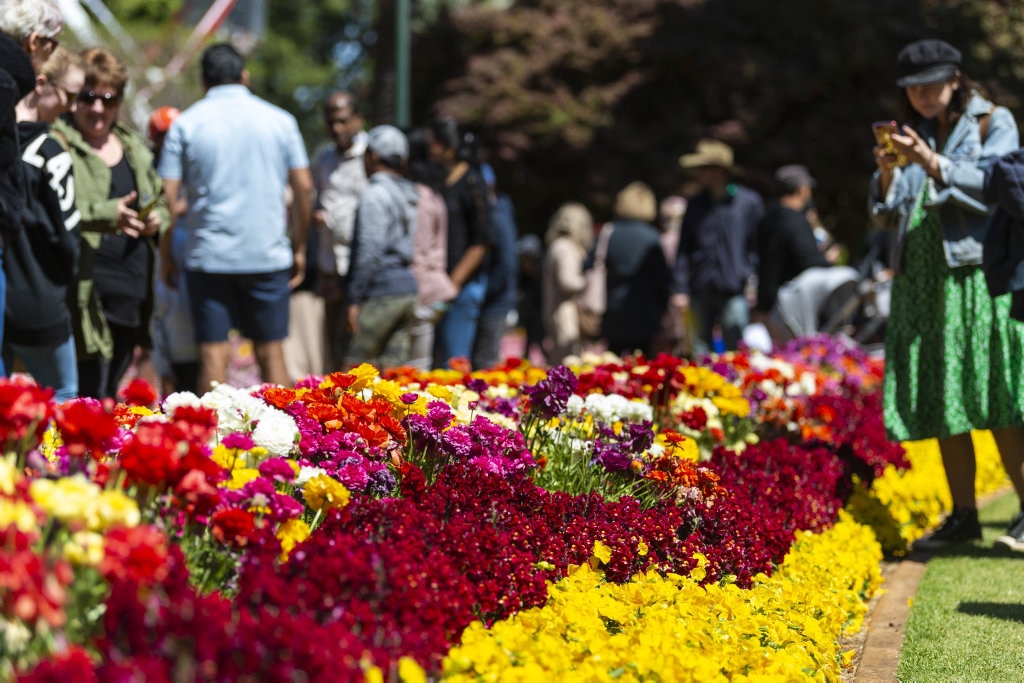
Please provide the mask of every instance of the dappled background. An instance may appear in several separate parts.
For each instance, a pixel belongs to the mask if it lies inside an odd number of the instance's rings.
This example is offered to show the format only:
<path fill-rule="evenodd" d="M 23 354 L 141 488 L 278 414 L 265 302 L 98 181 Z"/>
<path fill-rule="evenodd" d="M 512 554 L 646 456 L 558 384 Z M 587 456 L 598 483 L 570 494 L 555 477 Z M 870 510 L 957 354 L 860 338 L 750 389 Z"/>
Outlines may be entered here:
<path fill-rule="evenodd" d="M 748 183 L 761 190 L 775 166 L 804 162 L 820 181 L 816 199 L 827 226 L 856 253 L 866 229 L 865 186 L 872 168 L 870 122 L 899 116 L 893 64 L 903 44 L 924 37 L 942 37 L 964 50 L 965 70 L 1019 117 L 1024 89 L 1024 7 L 1015 0 L 874 0 L 864 3 L 841 0 L 602 0 L 532 0 L 496 2 L 412 1 L 412 123 L 421 123 L 437 113 L 455 116 L 478 133 L 503 189 L 512 195 L 523 232 L 542 233 L 548 218 L 562 201 L 579 198 L 592 207 L 597 218 L 605 218 L 615 191 L 636 178 L 649 182 L 661 196 L 684 191 L 686 179 L 675 163 L 701 136 L 712 135 L 733 144 Z M 257 39 L 245 35 L 255 91 L 297 114 L 311 149 L 325 138 L 318 108 L 324 93 L 337 86 L 353 89 L 365 98 L 369 124 L 394 121 L 395 113 L 395 2 L 328 0 L 314 3 L 267 0 L 265 27 Z M 157 65 L 174 50 L 165 25 L 183 11 L 175 1 L 115 0 L 108 4 L 133 30 Z M 185 82 L 154 93 L 151 103 L 184 106 L 199 95 L 195 65 L 190 63 L 181 74 Z"/>

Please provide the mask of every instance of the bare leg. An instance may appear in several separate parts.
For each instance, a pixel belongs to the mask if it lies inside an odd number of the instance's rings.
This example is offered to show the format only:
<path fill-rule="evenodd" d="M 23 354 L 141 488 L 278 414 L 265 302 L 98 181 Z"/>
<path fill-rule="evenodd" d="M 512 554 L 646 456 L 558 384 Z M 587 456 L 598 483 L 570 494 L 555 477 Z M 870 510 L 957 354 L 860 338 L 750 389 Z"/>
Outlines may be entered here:
<path fill-rule="evenodd" d="M 283 348 L 283 341 L 275 341 L 254 343 L 254 352 L 261 372 L 261 376 L 264 382 L 288 387 L 292 385 L 292 380 L 288 375 L 284 359 Z"/>
<path fill-rule="evenodd" d="M 976 463 L 973 443 L 970 434 L 966 433 L 939 440 L 939 445 L 943 464 L 952 499 L 955 507 L 960 508 L 977 509 L 975 490 Z"/>
<path fill-rule="evenodd" d="M 999 451 L 1002 462 L 1010 478 L 1019 499 L 1024 503 L 1024 428 L 1018 427 L 993 430 L 993 435 Z"/>
<path fill-rule="evenodd" d="M 231 354 L 231 345 L 229 341 L 221 342 L 208 342 L 200 344 L 199 350 L 200 354 L 200 369 L 197 389 L 200 395 L 210 390 L 212 382 L 222 383 L 226 382 L 227 369 Z"/>

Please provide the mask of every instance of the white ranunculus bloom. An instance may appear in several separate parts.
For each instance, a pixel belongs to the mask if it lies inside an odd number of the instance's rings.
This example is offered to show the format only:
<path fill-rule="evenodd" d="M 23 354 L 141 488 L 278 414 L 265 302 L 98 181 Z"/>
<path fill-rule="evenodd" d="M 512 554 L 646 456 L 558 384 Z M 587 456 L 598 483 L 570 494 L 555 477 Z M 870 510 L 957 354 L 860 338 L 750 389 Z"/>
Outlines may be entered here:
<path fill-rule="evenodd" d="M 319 467 L 301 466 L 299 471 L 294 481 L 295 485 L 300 487 L 304 486 L 310 480 L 320 475 L 327 475 L 326 471 Z"/>

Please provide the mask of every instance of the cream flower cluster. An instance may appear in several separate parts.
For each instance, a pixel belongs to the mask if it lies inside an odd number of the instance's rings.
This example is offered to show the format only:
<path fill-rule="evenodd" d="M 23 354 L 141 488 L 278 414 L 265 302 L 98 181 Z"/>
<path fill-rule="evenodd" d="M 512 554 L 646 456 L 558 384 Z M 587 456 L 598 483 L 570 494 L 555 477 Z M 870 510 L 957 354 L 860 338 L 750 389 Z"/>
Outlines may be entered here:
<path fill-rule="evenodd" d="M 286 413 L 251 395 L 251 389 L 239 389 L 224 384 L 220 384 L 203 396 L 201 400 L 202 405 L 216 410 L 218 415 L 218 432 L 221 437 L 233 433 L 248 434 L 257 446 L 264 447 L 270 456 L 288 456 L 295 448 L 299 440 L 299 431 L 294 419 Z M 166 400 L 163 408 L 170 414 Z M 178 401 L 176 394 L 171 396 Z"/>

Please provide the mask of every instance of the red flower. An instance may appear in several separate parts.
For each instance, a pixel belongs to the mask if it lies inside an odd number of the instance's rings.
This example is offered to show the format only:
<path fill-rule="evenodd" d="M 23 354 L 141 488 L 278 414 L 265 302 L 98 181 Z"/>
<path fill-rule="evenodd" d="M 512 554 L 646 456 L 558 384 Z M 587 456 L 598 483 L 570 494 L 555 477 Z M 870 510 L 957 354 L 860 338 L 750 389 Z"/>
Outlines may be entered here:
<path fill-rule="evenodd" d="M 118 427 L 114 416 L 111 412 L 112 404 L 102 404 L 94 400 L 81 399 L 67 402 L 57 413 L 56 423 L 66 449 L 71 456 L 82 457 L 89 455 L 97 459 L 105 454 L 107 442 L 117 434 Z"/>
<path fill-rule="evenodd" d="M 139 526 L 132 528 L 117 528 L 110 531 L 107 535 L 105 543 L 105 556 L 101 563 L 100 569 L 105 578 L 150 585 L 161 581 L 167 576 L 169 571 L 167 539 L 164 533 L 154 527 L 148 526 Z"/>
<path fill-rule="evenodd" d="M 254 516 L 248 511 L 237 508 L 226 508 L 217 511 L 211 518 L 213 536 L 218 541 L 233 548 L 244 548 L 255 529 Z"/>
<path fill-rule="evenodd" d="M 707 424 L 707 415 L 705 410 L 699 406 L 695 406 L 690 410 L 683 414 L 680 419 L 685 426 L 696 431 L 703 431 Z"/>
<path fill-rule="evenodd" d="M 183 476 L 174 488 L 175 500 L 177 506 L 191 516 L 206 515 L 221 502 L 220 490 L 210 483 L 206 474 L 199 469 L 191 469 Z"/>
<path fill-rule="evenodd" d="M 154 387 L 145 380 L 141 378 L 133 378 L 122 391 L 120 396 L 124 402 L 136 406 L 151 406 L 157 401 L 157 393 Z"/>
<path fill-rule="evenodd" d="M 64 683 L 68 681 L 74 681 L 80 683 L 95 683 L 99 680 L 94 669 L 93 664 L 87 652 L 80 647 L 72 645 L 64 652 L 54 655 L 52 659 L 40 662 L 32 671 L 20 675 L 17 680 L 21 683 Z"/>
<path fill-rule="evenodd" d="M 175 408 L 173 422 L 185 435 L 190 440 L 196 443 L 207 443 L 213 440 L 216 433 L 218 421 L 217 414 L 215 409 L 202 406 L 183 405 Z"/>
<path fill-rule="evenodd" d="M 27 445 L 29 449 L 35 446 L 47 428 L 53 412 L 51 401 L 53 390 L 48 388 L 44 389 L 31 382 L 23 380 L 12 380 L 0 378 L 0 444 L 5 443 L 9 446 L 30 436 L 33 442 Z"/>
<path fill-rule="evenodd" d="M 157 486 L 172 484 L 172 476 L 178 473 L 179 447 L 187 447 L 187 443 L 181 431 L 172 425 L 165 423 L 142 423 L 121 449 L 121 464 L 131 483 L 140 482 Z"/>

